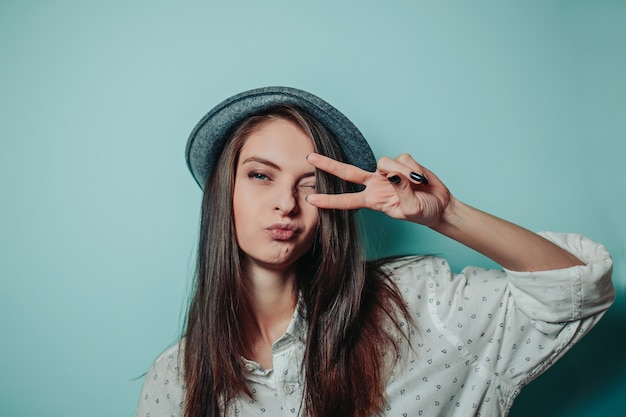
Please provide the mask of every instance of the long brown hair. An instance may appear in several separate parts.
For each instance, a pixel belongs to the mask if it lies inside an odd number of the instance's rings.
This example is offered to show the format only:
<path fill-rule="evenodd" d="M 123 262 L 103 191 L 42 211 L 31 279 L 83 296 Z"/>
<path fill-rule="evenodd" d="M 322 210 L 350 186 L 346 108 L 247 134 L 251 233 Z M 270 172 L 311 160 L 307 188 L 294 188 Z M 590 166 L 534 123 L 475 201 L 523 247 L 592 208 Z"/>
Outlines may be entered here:
<path fill-rule="evenodd" d="M 402 322 L 409 317 L 397 288 L 375 263 L 366 263 L 361 246 L 355 212 L 340 210 L 320 210 L 317 235 L 311 249 L 299 260 L 296 287 L 302 298 L 300 314 L 304 316 L 308 324 L 303 370 L 305 377 L 303 405 L 305 414 L 312 417 L 358 416 L 363 417 L 378 413 L 384 401 L 385 367 L 390 365 L 386 358 L 395 358 L 398 352 L 398 337 Z M 328 130 L 301 108 L 281 105 L 246 119 L 234 132 L 227 142 L 214 171 L 207 179 L 204 193 L 195 283 L 183 336 L 184 346 L 185 417 L 217 417 L 225 414 L 233 399 L 240 395 L 253 396 L 247 387 L 242 357 L 249 353 L 245 330 L 255 327 L 242 266 L 242 257 L 236 241 L 232 212 L 232 198 L 235 174 L 239 153 L 248 136 L 264 123 L 279 118 L 291 121 L 313 140 L 315 151 L 344 162 L 343 152 Z M 322 172 L 316 174 L 316 192 L 333 194 L 354 191 L 354 186 Z M 391 331 L 385 323 L 392 323 Z"/>

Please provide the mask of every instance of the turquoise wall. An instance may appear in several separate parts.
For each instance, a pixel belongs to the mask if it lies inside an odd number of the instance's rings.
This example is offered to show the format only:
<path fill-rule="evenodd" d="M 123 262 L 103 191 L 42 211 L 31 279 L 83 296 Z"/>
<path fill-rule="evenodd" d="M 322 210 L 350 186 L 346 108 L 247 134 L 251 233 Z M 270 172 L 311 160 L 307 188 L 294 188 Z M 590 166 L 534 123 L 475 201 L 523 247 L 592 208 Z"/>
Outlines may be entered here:
<path fill-rule="evenodd" d="M 618 300 L 598 327 L 559 363 L 522 393 L 511 415 L 541 417 L 626 416 L 626 316 L 625 297 L 626 174 L 626 4 L 623 0 L 501 1 L 229 1 L 134 1 L 4 0 L 0 2 L 0 190 L 0 417 L 133 416 L 144 372 L 158 353 L 177 338 L 192 270 L 201 194 L 185 167 L 183 155 L 187 135 L 202 115 L 221 99 L 248 88 L 278 84 L 299 87 L 320 95 L 345 112 L 364 132 L 378 156 L 409 152 L 439 175 L 461 200 L 536 230 L 577 231 L 605 244 L 614 256 Z M 468 263 L 490 265 L 488 260 L 422 228 L 365 214 L 373 254 L 420 252 L 445 254 L 456 268 Z"/>

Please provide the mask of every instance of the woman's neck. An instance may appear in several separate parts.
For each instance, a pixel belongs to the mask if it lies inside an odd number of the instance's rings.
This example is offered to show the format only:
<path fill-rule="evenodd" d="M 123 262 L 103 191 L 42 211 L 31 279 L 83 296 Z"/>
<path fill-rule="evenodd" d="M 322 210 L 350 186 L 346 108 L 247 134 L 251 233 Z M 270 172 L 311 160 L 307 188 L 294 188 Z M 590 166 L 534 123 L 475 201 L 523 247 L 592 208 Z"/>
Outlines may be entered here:
<path fill-rule="evenodd" d="M 292 318 L 297 302 L 297 294 L 295 288 L 295 269 L 287 271 L 279 271 L 253 266 L 248 268 L 246 272 L 250 283 L 250 300 L 252 304 L 252 309 L 256 322 L 256 331 L 251 332 L 252 337 L 253 355 L 252 359 L 258 362 L 264 367 L 271 367 L 271 348 L 274 342 L 284 334 Z"/>

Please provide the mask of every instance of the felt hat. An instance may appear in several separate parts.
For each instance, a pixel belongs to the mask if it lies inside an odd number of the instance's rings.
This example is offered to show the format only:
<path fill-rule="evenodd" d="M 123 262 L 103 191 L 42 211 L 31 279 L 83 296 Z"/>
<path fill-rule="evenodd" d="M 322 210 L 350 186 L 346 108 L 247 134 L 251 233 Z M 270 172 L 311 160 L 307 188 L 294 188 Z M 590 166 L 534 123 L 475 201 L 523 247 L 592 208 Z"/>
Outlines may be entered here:
<path fill-rule="evenodd" d="M 200 120 L 191 133 L 186 148 L 186 159 L 188 167 L 199 186 L 203 188 L 207 177 L 212 171 L 221 154 L 226 141 L 236 127 L 245 119 L 276 105 L 294 105 L 304 109 L 320 122 L 334 135 L 346 156 L 348 163 L 372 172 L 376 170 L 376 161 L 372 151 L 362 134 L 348 118 L 335 108 L 320 98 L 303 90 L 287 87 L 264 87 L 243 92 L 225 100 L 214 108 Z"/>

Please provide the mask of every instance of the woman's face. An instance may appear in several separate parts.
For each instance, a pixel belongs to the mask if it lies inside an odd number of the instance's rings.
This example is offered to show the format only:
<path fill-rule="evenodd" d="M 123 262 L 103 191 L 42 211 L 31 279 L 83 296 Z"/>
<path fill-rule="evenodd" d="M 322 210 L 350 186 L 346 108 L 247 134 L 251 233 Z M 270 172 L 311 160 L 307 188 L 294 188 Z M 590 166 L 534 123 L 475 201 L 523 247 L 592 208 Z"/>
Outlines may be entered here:
<path fill-rule="evenodd" d="M 314 151 L 312 140 L 293 123 L 283 119 L 275 119 L 261 125 L 249 135 L 240 152 L 236 172 L 233 199 L 233 210 L 235 229 L 238 245 L 246 256 L 245 265 L 275 270 L 287 270 L 310 248 L 315 238 L 318 218 L 318 209 L 304 201 L 307 195 L 315 192 L 315 170 L 306 160 L 306 156 Z"/>

